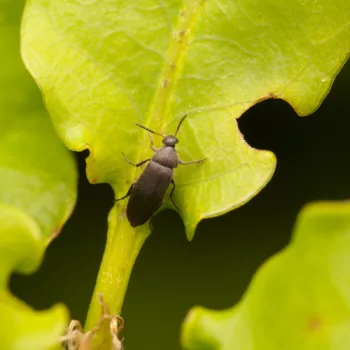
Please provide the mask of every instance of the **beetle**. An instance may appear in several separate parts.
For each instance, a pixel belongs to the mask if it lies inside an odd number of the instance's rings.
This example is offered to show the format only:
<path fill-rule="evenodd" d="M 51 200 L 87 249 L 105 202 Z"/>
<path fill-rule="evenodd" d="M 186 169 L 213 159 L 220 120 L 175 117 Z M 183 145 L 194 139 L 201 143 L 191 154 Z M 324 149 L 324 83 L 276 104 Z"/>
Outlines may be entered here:
<path fill-rule="evenodd" d="M 170 198 L 176 209 L 179 210 L 173 199 L 173 194 L 176 186 L 173 178 L 174 168 L 178 167 L 178 164 L 185 165 L 200 163 L 206 160 L 207 158 L 185 162 L 180 159 L 174 146 L 178 143 L 177 135 L 181 126 L 187 115 L 180 120 L 176 130 L 175 135 L 166 135 L 158 133 L 140 124 L 135 125 L 148 131 L 150 138 L 150 148 L 155 153 L 153 157 L 144 160 L 138 163 L 134 163 L 127 158 L 124 153 L 122 153 L 127 162 L 133 166 L 138 167 L 149 162 L 139 177 L 130 187 L 126 194 L 115 201 L 123 200 L 130 196 L 126 209 L 127 217 L 132 227 L 136 227 L 142 225 L 147 222 L 160 207 L 169 185 L 173 185 L 172 189 L 170 193 Z M 163 137 L 162 142 L 164 146 L 158 149 L 154 147 L 153 139 L 151 133 Z"/>

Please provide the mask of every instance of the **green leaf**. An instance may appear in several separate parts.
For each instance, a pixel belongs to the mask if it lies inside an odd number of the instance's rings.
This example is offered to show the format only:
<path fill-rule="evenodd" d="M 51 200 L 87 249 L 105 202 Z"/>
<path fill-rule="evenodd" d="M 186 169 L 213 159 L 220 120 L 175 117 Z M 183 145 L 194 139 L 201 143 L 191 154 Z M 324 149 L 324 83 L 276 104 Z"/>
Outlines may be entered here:
<path fill-rule="evenodd" d="M 275 165 L 275 158 L 270 152 L 254 150 L 247 145 L 239 131 L 235 119 L 258 101 L 272 97 L 286 99 L 302 116 L 313 112 L 324 98 L 349 53 L 350 39 L 348 20 L 350 13 L 350 2 L 341 0 L 302 0 L 258 2 L 250 0 L 235 2 L 230 0 L 210 1 L 198 0 L 182 2 L 177 0 L 95 1 L 29 0 L 23 23 L 23 55 L 27 66 L 43 90 L 49 110 L 60 135 L 68 147 L 78 151 L 88 148 L 91 153 L 87 163 L 87 171 L 90 182 L 109 182 L 113 187 L 118 198 L 124 195 L 137 176 L 134 168 L 127 164 L 120 152 L 125 152 L 129 158 L 136 162 L 151 156 L 147 134 L 135 126 L 136 121 L 158 131 L 173 133 L 180 118 L 185 114 L 189 115 L 180 132 L 179 154 L 185 160 L 208 158 L 205 163 L 176 169 L 175 180 L 177 184 L 175 199 L 185 223 L 188 238 L 192 239 L 197 222 L 203 218 L 219 215 L 243 204 L 258 192 L 271 178 Z"/>
<path fill-rule="evenodd" d="M 2 349 L 44 350 L 60 348 L 59 336 L 63 334 L 68 322 L 68 313 L 64 305 L 57 305 L 48 310 L 38 312 L 14 297 L 8 290 L 8 280 L 12 272 L 28 274 L 34 272 L 40 264 L 47 245 L 60 231 L 62 226 L 72 211 L 76 200 L 76 190 L 77 174 L 74 159 L 55 134 L 51 121 L 44 111 L 40 93 L 21 61 L 19 39 L 19 23 L 24 1 L 19 1 L 14 4 L 3 0 L 0 4 L 0 31 L 2 54 L 0 60 L 0 245 L 0 342 Z"/>
<path fill-rule="evenodd" d="M 210 1 L 147 0 L 127 1 L 88 1 L 30 0 L 25 13 L 22 35 L 25 62 L 42 89 L 54 122 L 65 143 L 73 150 L 89 149 L 91 154 L 88 160 L 87 173 L 91 182 L 109 182 L 113 187 L 117 197 L 123 196 L 136 176 L 135 171 L 120 154 L 123 150 L 135 163 L 150 156 L 148 135 L 134 125 L 137 121 L 159 132 L 173 133 L 180 118 L 185 114 L 189 115 L 180 132 L 179 154 L 185 160 L 208 158 L 207 163 L 177 168 L 175 199 L 185 223 L 188 238 L 192 239 L 197 222 L 203 218 L 217 216 L 243 204 L 258 192 L 271 178 L 275 165 L 275 158 L 270 152 L 254 150 L 247 145 L 239 131 L 235 119 L 258 101 L 272 97 L 284 98 L 302 115 L 311 113 L 319 106 L 348 55 L 350 45 L 348 19 L 350 15 L 349 2 L 341 0 L 302 0 L 258 2 L 251 0 L 235 2 L 230 0 Z"/>
<path fill-rule="evenodd" d="M 224 311 L 211 311 L 198 307 L 190 312 L 183 327 L 182 342 L 185 349 L 208 350 L 266 350 L 341 350 L 350 348 L 350 202 L 321 202 L 307 205 L 299 216 L 292 241 L 288 247 L 265 263 L 258 272 L 240 303 L 232 309 Z"/>
<path fill-rule="evenodd" d="M 63 305 L 57 305 L 47 311 L 35 311 L 10 294 L 7 290 L 8 277 L 12 271 L 23 273 L 29 273 L 34 271 L 40 263 L 44 252 L 45 246 L 41 232 L 39 227 L 33 219 L 22 210 L 0 202 L 0 308 L 1 312 L 0 317 L 0 341 L 3 349 L 44 350 L 53 348 L 58 349 L 58 345 L 59 335 L 62 335 L 67 325 L 68 313 Z M 0 179 L 3 179 L 2 175 L 0 171 Z"/>

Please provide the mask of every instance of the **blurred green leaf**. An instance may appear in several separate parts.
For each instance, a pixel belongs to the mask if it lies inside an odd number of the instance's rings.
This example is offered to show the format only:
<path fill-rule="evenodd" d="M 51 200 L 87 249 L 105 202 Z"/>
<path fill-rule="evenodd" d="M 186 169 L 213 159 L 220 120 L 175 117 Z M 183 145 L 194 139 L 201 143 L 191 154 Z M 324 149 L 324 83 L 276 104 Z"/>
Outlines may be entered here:
<path fill-rule="evenodd" d="M 68 313 L 64 305 L 57 305 L 49 310 L 37 312 L 10 294 L 8 290 L 8 280 L 11 273 L 15 272 L 28 274 L 36 270 L 41 262 L 47 245 L 60 231 L 62 226 L 72 211 L 76 200 L 76 186 L 77 178 L 76 167 L 73 157 L 56 136 L 50 120 L 46 114 L 42 105 L 40 93 L 21 61 L 19 40 L 20 28 L 19 23 L 24 1 L 13 2 L 1 0 L 0 5 L 0 44 L 2 54 L 0 60 L 0 329 L 0 343 L 2 349 L 41 350 L 59 348 L 59 337 L 64 331 L 68 321 Z"/>
<path fill-rule="evenodd" d="M 198 350 L 249 350 L 342 350 L 350 348 L 350 202 L 322 202 L 308 205 L 299 216 L 292 241 L 289 246 L 263 265 L 240 303 L 232 309 L 224 311 L 211 311 L 198 307 L 190 312 L 183 327 L 182 342 L 185 349 Z"/>
<path fill-rule="evenodd" d="M 68 313 L 63 305 L 57 305 L 46 311 L 34 311 L 30 307 L 14 297 L 7 290 L 7 285 L 9 276 L 12 271 L 23 273 L 29 273 L 34 271 L 40 263 L 44 252 L 45 246 L 41 231 L 39 227 L 33 219 L 22 210 L 0 202 L 0 310 L 0 340 L 2 349 L 25 350 L 34 350 L 59 349 L 59 336 L 62 335 L 67 325 Z"/>

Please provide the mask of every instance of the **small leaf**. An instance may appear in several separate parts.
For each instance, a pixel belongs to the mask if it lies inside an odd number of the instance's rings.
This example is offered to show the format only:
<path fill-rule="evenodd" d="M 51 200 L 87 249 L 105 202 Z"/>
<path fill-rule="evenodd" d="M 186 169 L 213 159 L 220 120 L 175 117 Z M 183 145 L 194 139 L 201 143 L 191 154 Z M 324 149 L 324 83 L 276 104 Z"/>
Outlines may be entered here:
<path fill-rule="evenodd" d="M 10 2 L 0 3 L 0 35 L 3 54 L 0 59 L 0 244 L 0 337 L 1 349 L 43 350 L 60 348 L 59 337 L 64 331 L 68 321 L 68 313 L 64 305 L 57 305 L 46 311 L 35 311 L 8 292 L 8 280 L 12 272 L 28 274 L 34 272 L 41 263 L 45 250 L 50 241 L 59 233 L 62 226 L 72 211 L 76 200 L 76 186 L 77 178 L 76 167 L 73 157 L 56 136 L 52 125 L 42 106 L 40 93 L 21 62 L 19 48 L 19 24 L 24 1 L 19 1 L 14 4 Z"/>
<path fill-rule="evenodd" d="M 342 350 L 350 348 L 350 202 L 321 202 L 306 206 L 299 216 L 292 241 L 289 246 L 263 265 L 240 303 L 232 309 L 224 311 L 212 311 L 197 307 L 190 312 L 183 327 L 182 342 L 185 349 L 198 350 L 266 350 Z"/>

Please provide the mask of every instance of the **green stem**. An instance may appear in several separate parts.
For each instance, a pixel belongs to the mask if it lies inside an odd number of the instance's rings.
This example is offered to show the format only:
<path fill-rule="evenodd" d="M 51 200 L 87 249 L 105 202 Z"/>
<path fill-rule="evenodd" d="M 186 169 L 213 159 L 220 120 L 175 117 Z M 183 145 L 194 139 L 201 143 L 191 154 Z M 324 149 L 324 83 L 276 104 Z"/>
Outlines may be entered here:
<path fill-rule="evenodd" d="M 106 247 L 89 309 L 85 327 L 86 332 L 91 329 L 97 324 L 101 316 L 101 307 L 97 298 L 101 294 L 110 314 L 116 315 L 120 315 L 125 294 L 134 263 L 139 252 L 143 244 L 150 233 L 148 224 L 135 228 L 131 227 L 125 215 L 125 208 L 119 208 L 115 205 L 109 213 L 108 222 L 108 231 Z"/>

